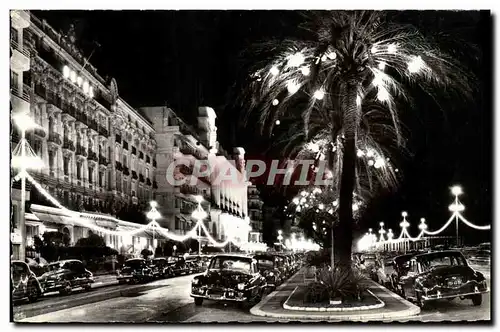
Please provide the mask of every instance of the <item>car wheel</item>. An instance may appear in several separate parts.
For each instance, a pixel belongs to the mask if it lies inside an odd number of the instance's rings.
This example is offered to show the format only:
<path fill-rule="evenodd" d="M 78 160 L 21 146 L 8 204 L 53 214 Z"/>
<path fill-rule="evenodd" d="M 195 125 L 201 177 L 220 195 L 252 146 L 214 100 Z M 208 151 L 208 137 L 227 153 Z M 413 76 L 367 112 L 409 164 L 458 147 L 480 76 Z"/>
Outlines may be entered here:
<path fill-rule="evenodd" d="M 61 295 L 68 295 L 72 292 L 72 288 L 70 283 L 68 280 L 64 285 L 62 289 L 59 291 Z"/>
<path fill-rule="evenodd" d="M 83 288 L 85 291 L 90 291 L 92 288 L 90 283 L 88 283 L 84 285 Z"/>
<path fill-rule="evenodd" d="M 32 284 L 29 288 L 29 292 L 28 297 L 29 302 L 33 302 L 37 301 L 38 298 L 40 293 L 41 293 L 36 286 Z"/>
<path fill-rule="evenodd" d="M 196 306 L 201 306 L 203 302 L 203 298 L 194 298 L 194 302 Z"/>
<path fill-rule="evenodd" d="M 482 296 L 481 294 L 478 294 L 471 296 L 471 299 L 474 306 L 480 306 L 482 303 Z"/>

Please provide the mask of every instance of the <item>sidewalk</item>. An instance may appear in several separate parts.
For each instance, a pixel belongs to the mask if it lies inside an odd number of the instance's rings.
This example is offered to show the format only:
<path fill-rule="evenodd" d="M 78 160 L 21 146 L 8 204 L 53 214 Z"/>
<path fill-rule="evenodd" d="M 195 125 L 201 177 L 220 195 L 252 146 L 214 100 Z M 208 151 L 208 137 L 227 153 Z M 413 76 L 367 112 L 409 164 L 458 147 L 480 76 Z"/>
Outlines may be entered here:
<path fill-rule="evenodd" d="M 96 288 L 114 285 L 118 285 L 118 282 L 116 274 L 108 274 L 104 275 L 95 276 L 93 285 L 92 283 L 92 288 Z"/>
<path fill-rule="evenodd" d="M 260 303 L 253 307 L 249 312 L 253 315 L 279 319 L 296 320 L 325 321 L 383 321 L 404 320 L 420 313 L 420 308 L 405 300 L 399 296 L 389 291 L 385 288 L 370 280 L 370 285 L 369 290 L 385 304 L 382 308 L 370 310 L 360 310 L 345 312 L 320 312 L 287 310 L 283 308 L 283 304 L 298 285 L 302 284 L 304 279 L 302 271 L 301 270 L 275 291 L 266 296 Z"/>

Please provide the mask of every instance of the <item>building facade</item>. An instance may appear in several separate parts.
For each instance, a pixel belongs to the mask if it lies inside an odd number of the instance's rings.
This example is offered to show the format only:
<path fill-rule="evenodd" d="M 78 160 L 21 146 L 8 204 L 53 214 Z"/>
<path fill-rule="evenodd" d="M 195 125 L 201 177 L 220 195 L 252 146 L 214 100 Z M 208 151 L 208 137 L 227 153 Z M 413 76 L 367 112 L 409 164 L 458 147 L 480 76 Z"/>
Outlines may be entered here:
<path fill-rule="evenodd" d="M 196 128 L 187 125 L 174 111 L 167 107 L 160 106 L 140 108 L 142 112 L 153 122 L 158 142 L 157 154 L 158 164 L 156 179 L 158 186 L 156 196 L 159 206 L 159 210 L 163 217 L 159 224 L 178 234 L 185 234 L 193 228 L 197 221 L 191 215 L 197 206 L 196 196 L 203 196 L 202 206 L 209 216 L 205 221 L 205 226 L 209 231 L 213 241 L 224 242 L 228 237 L 235 238 L 239 242 L 247 242 L 250 228 L 247 205 L 247 183 L 244 171 L 244 150 L 240 148 L 235 148 L 232 159 L 228 154 L 219 144 L 217 140 L 216 115 L 213 109 L 209 107 L 198 107 L 198 123 Z M 230 169 L 237 177 L 236 183 L 230 180 L 218 181 L 219 172 Z M 211 244 L 209 239 L 202 235 L 201 240 L 203 244 Z M 202 171 L 200 165 L 208 169 Z M 194 171 L 196 166 L 200 173 Z"/>
<path fill-rule="evenodd" d="M 260 193 L 256 186 L 252 184 L 248 188 L 248 207 L 250 222 L 252 228 L 252 232 L 250 234 L 249 242 L 262 242 L 263 220 L 262 210 L 263 206 L 263 202 L 260 196 Z"/>
<path fill-rule="evenodd" d="M 103 79 L 83 55 L 75 48 L 73 37 L 60 35 L 44 21 L 39 20 L 27 11 L 11 11 L 11 114 L 27 113 L 37 123 L 37 129 L 27 132 L 26 137 L 36 155 L 42 159 L 44 166 L 39 170 L 29 172 L 35 180 L 64 206 L 74 211 L 82 211 L 125 219 L 129 216 L 140 216 L 155 193 L 156 147 L 155 131 L 151 123 L 119 97 L 115 79 Z M 69 235 L 71 244 L 88 234 L 88 228 L 77 225 L 68 218 L 57 217 L 40 191 L 31 186 L 27 188 L 27 198 L 32 213 L 26 222 L 26 244 L 31 245 L 34 235 L 39 235 L 48 230 L 59 231 Z M 12 237 L 15 257 L 21 242 L 21 225 L 19 184 L 13 182 L 12 199 Z M 117 222 L 106 219 L 92 218 L 100 227 L 114 229 L 118 227 Z M 107 244 L 115 248 L 120 247 L 122 241 L 118 237 L 104 233 Z M 13 123 L 11 136 L 12 150 L 19 141 L 20 131 Z M 131 222 L 141 222 L 132 218 Z"/>

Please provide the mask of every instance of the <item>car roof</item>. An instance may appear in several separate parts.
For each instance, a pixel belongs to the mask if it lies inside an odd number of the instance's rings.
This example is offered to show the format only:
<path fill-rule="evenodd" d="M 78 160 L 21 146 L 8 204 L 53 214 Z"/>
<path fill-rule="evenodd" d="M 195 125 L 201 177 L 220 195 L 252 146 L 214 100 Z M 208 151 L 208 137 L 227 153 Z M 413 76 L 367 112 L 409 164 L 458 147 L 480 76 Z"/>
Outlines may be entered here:
<path fill-rule="evenodd" d="M 248 259 L 250 260 L 254 258 L 251 256 L 246 255 L 242 254 L 218 254 L 213 257 L 215 258 L 221 257 L 224 258 L 237 258 Z"/>
<path fill-rule="evenodd" d="M 446 250 L 442 251 L 437 251 L 428 253 L 424 253 L 415 255 L 415 257 L 416 259 L 428 256 L 445 256 L 449 254 L 457 254 L 461 256 L 463 256 L 463 255 L 460 251 L 456 250 Z"/>
<path fill-rule="evenodd" d="M 137 261 L 145 261 L 145 259 L 141 258 L 134 258 L 126 260 L 126 262 Z"/>

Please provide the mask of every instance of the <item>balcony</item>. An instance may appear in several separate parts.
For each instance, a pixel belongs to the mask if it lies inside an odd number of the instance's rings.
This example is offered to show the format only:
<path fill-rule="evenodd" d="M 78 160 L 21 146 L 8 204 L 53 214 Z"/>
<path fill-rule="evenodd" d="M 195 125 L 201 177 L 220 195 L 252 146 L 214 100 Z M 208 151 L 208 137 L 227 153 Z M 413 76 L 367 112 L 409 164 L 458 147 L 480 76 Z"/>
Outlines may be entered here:
<path fill-rule="evenodd" d="M 57 145 L 61 145 L 62 143 L 62 142 L 61 138 L 59 134 L 54 132 L 49 132 L 48 142 L 53 143 Z"/>
<path fill-rule="evenodd" d="M 121 144 L 121 136 L 117 134 L 116 133 L 115 142 L 116 142 L 120 144 Z"/>
<path fill-rule="evenodd" d="M 153 189 L 158 189 L 158 186 L 156 181 L 153 181 Z"/>
<path fill-rule="evenodd" d="M 76 155 L 78 156 L 87 157 L 87 153 L 86 148 L 85 149 L 82 145 L 78 144 L 77 143 L 76 151 Z"/>
<path fill-rule="evenodd" d="M 88 159 L 89 160 L 94 162 L 98 162 L 98 158 L 96 153 L 91 150 L 89 150 Z"/>
<path fill-rule="evenodd" d="M 35 93 L 41 97 L 45 99 L 46 99 L 47 90 L 45 86 L 44 85 L 39 83 L 35 85 Z"/>
<path fill-rule="evenodd" d="M 96 121 L 92 119 L 88 120 L 87 123 L 89 128 L 94 130 L 94 131 L 98 132 L 98 125 Z"/>
<path fill-rule="evenodd" d="M 28 85 L 24 84 L 23 83 L 23 87 L 22 91 L 16 86 L 11 86 L 11 91 L 12 95 L 16 96 L 24 101 L 28 103 L 30 103 L 31 97 L 31 89 Z"/>
<path fill-rule="evenodd" d="M 135 147 L 133 145 L 132 148 L 132 153 L 133 155 L 137 155 L 137 151 Z"/>
<path fill-rule="evenodd" d="M 57 97 L 56 99 L 57 104 L 55 105 L 58 106 L 62 111 L 62 118 L 65 119 L 72 120 L 76 120 L 78 112 L 77 111 L 75 107 L 63 101 L 61 98 Z"/>
<path fill-rule="evenodd" d="M 100 136 L 102 136 L 106 138 L 109 137 L 109 133 L 107 129 L 101 126 L 98 127 L 98 132 Z"/>
<path fill-rule="evenodd" d="M 65 137 L 63 143 L 63 149 L 69 150 L 74 152 L 76 149 L 75 145 L 74 145 L 73 141 L 72 141 Z"/>
<path fill-rule="evenodd" d="M 78 111 L 75 115 L 76 115 L 76 121 L 81 123 L 87 126 L 87 123 L 88 119 L 86 114 L 82 112 Z"/>
<path fill-rule="evenodd" d="M 141 150 L 139 153 L 139 159 L 145 160 L 144 159 L 144 154 Z"/>
<path fill-rule="evenodd" d="M 150 164 L 151 162 L 150 157 L 148 156 L 146 156 L 146 163 Z"/>
<path fill-rule="evenodd" d="M 122 165 L 121 162 L 117 161 L 115 161 L 115 166 L 116 170 L 121 171 L 122 171 L 123 167 L 122 169 Z"/>
<path fill-rule="evenodd" d="M 143 174 L 139 174 L 139 180 L 142 184 L 143 183 L 145 182 L 145 178 L 144 178 Z"/>
<path fill-rule="evenodd" d="M 104 165 L 106 166 L 108 165 L 108 161 L 106 157 L 105 159 L 105 157 L 101 155 L 100 157 L 99 155 L 99 163 L 100 165 Z"/>
<path fill-rule="evenodd" d="M 153 159 L 153 167 L 156 167 L 157 165 L 156 161 L 157 160 Z"/>
<path fill-rule="evenodd" d="M 123 141 L 123 148 L 126 150 L 128 150 L 128 142 L 127 141 Z"/>
<path fill-rule="evenodd" d="M 138 175 L 137 175 L 136 171 L 132 171 L 132 179 L 137 180 L 138 179 Z"/>
<path fill-rule="evenodd" d="M 129 168 L 125 166 L 123 168 L 123 173 L 125 176 L 129 176 L 130 174 Z"/>
<path fill-rule="evenodd" d="M 34 129 L 34 134 L 39 137 L 41 138 L 45 138 L 46 136 L 46 132 L 44 128 L 42 127 L 38 127 Z"/>
<path fill-rule="evenodd" d="M 27 47 L 23 47 L 23 45 L 19 45 L 15 40 L 11 40 L 10 45 L 12 54 L 10 59 L 11 69 L 16 72 L 22 72 L 30 70 L 30 53 Z"/>
<path fill-rule="evenodd" d="M 151 180 L 148 178 L 146 180 L 146 185 L 151 186 L 152 184 Z"/>

